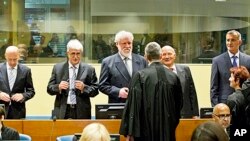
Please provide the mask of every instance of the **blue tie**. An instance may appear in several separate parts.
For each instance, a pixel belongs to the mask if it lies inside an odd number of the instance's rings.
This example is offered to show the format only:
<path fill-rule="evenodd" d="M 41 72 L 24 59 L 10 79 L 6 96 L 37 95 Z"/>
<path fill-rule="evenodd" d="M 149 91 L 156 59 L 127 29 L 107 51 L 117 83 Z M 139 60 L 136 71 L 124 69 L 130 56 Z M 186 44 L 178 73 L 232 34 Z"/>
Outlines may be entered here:
<path fill-rule="evenodd" d="M 236 63 L 237 56 L 232 56 L 233 60 L 233 65 L 232 63 L 233 67 L 237 67 L 237 61 Z"/>

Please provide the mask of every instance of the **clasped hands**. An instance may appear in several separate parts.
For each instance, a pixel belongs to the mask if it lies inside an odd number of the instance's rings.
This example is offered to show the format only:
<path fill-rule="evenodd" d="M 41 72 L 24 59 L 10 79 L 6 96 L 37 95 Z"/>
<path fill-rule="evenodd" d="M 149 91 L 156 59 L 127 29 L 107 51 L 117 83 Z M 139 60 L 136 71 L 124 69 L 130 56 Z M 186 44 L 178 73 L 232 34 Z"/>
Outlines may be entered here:
<path fill-rule="evenodd" d="M 18 93 L 14 94 L 10 97 L 10 95 L 4 92 L 0 92 L 0 99 L 6 102 L 10 102 L 11 100 L 14 101 L 19 102 L 23 100 L 23 98 L 24 98 L 22 93 Z"/>
<path fill-rule="evenodd" d="M 75 80 L 75 89 L 79 89 L 82 93 L 83 92 L 85 85 L 82 81 L 78 80 Z M 59 91 L 68 89 L 69 87 L 69 82 L 67 81 L 61 81 L 59 85 Z"/>

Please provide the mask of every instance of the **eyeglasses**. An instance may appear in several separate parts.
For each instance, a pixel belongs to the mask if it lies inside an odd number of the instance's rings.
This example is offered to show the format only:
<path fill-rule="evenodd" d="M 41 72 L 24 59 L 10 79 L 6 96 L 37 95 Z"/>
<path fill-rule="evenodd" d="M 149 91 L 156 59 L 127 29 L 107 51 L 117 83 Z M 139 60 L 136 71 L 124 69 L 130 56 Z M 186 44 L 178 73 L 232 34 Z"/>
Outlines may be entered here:
<path fill-rule="evenodd" d="M 231 114 L 217 114 L 219 115 L 213 114 L 214 115 L 220 119 L 221 120 L 223 120 L 227 118 L 227 119 L 231 118 Z"/>
<path fill-rule="evenodd" d="M 68 54 L 72 57 L 74 56 L 79 57 L 81 56 L 81 53 L 77 52 L 78 53 L 73 52 Z"/>

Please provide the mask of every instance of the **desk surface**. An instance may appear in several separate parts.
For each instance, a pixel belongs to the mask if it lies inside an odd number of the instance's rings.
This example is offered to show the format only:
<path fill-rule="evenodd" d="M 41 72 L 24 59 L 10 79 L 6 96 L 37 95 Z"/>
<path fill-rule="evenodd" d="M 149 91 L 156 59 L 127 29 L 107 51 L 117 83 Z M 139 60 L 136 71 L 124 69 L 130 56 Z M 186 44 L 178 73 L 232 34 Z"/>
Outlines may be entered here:
<path fill-rule="evenodd" d="M 74 134 L 75 133 L 81 133 L 84 127 L 90 123 L 94 122 L 98 122 L 103 124 L 108 130 L 111 134 L 115 134 L 119 133 L 120 124 L 121 120 L 58 120 L 54 121 L 50 120 L 5 120 L 4 123 L 5 125 L 16 129 L 21 133 L 27 134 L 31 136 L 33 141 L 55 141 L 57 136 Z M 190 141 L 191 137 L 193 131 L 199 124 L 212 119 L 181 119 L 179 124 L 176 130 L 176 141 Z M 121 136 L 121 141 L 125 141 L 125 137 Z"/>

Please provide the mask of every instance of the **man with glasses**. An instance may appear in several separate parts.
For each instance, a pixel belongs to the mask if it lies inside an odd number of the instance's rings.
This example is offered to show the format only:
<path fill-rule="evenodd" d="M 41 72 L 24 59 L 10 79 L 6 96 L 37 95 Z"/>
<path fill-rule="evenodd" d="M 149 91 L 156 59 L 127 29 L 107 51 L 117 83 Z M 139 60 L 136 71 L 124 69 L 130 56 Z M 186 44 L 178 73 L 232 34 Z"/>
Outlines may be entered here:
<path fill-rule="evenodd" d="M 95 97 L 98 93 L 98 84 L 95 69 L 91 66 L 80 61 L 83 53 L 83 46 L 77 39 L 73 39 L 68 42 L 67 47 L 67 61 L 60 63 L 56 64 L 53 69 L 51 77 L 48 84 L 47 89 L 48 94 L 52 95 L 56 95 L 54 107 L 54 113 L 56 118 L 63 119 L 91 119 L 91 106 L 90 97 Z"/>
<path fill-rule="evenodd" d="M 214 107 L 212 116 L 215 121 L 216 122 L 220 124 L 224 129 L 227 134 L 229 135 L 229 128 L 228 128 L 230 125 L 231 120 L 231 116 L 229 107 L 225 104 L 224 103 L 220 103 L 216 105 L 214 106 L 216 107 Z"/>

